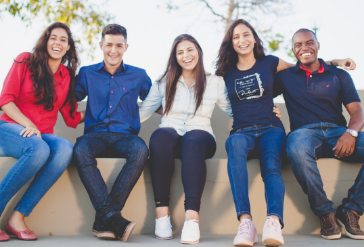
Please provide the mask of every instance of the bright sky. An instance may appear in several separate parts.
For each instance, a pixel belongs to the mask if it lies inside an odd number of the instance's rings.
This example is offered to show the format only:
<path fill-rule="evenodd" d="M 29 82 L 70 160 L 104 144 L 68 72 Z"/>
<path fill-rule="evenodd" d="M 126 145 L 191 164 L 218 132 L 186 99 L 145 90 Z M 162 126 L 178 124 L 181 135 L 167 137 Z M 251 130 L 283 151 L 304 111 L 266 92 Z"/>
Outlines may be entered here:
<path fill-rule="evenodd" d="M 129 48 L 124 57 L 124 62 L 145 69 L 153 81 L 164 71 L 172 43 L 175 37 L 183 33 L 189 33 L 198 40 L 203 49 L 205 66 L 208 71 L 213 72 L 212 64 L 216 56 L 224 34 L 223 25 L 215 21 L 219 18 L 215 18 L 198 0 L 174 0 L 179 3 L 188 3 L 184 8 L 167 13 L 164 0 L 140 0 L 136 1 L 124 0 L 110 0 L 107 6 L 103 6 L 106 10 L 115 15 L 115 22 L 127 28 Z M 334 58 L 353 58 L 357 65 L 357 69 L 350 73 L 358 89 L 364 89 L 364 85 L 362 73 L 364 64 L 364 59 L 362 50 L 364 35 L 361 27 L 364 22 L 364 0 L 292 0 L 292 10 L 289 15 L 281 16 L 277 18 L 264 18 L 264 25 L 272 24 L 274 32 L 283 34 L 287 40 L 286 45 L 290 45 L 289 41 L 293 33 L 300 28 L 312 28 L 316 19 L 319 29 L 317 34 L 321 47 L 319 56 L 325 60 L 330 60 Z M 0 42 L 1 51 L 0 60 L 0 88 L 15 58 L 20 52 L 31 51 L 40 35 L 47 25 L 42 19 L 36 19 L 31 27 L 26 27 L 26 25 L 16 18 L 3 14 L 0 24 L 1 37 Z M 94 53 L 95 61 L 88 59 L 85 55 L 81 55 L 82 66 L 100 62 L 103 58 L 101 52 L 98 48 Z M 219 2 L 226 2 L 222 0 L 211 0 L 212 5 L 217 7 L 216 11 L 224 12 L 225 8 L 219 7 Z M 293 61 L 285 55 L 286 51 L 282 50 L 273 54 L 289 61 Z M 79 33 L 77 29 L 70 27 L 74 33 Z M 258 20 L 262 19 L 258 15 Z"/>

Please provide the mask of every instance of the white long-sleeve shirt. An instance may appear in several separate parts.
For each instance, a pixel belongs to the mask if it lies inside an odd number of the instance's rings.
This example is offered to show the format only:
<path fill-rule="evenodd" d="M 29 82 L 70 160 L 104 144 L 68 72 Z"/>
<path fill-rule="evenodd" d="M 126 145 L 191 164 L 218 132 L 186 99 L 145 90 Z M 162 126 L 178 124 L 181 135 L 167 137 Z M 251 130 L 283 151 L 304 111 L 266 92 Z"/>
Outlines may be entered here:
<path fill-rule="evenodd" d="M 202 102 L 195 115 L 194 114 L 196 105 L 195 100 L 195 84 L 188 88 L 182 76 L 177 83 L 176 91 L 173 105 L 168 114 L 163 116 L 161 120 L 160 128 L 167 127 L 175 129 L 179 135 L 183 136 L 187 132 L 193 130 L 203 130 L 208 132 L 214 136 L 211 124 L 211 116 L 216 104 L 229 116 L 232 117 L 232 112 L 225 83 L 222 77 L 211 75 L 206 75 L 206 86 Z M 165 77 L 160 83 L 156 82 L 153 84 L 147 97 L 140 106 L 139 111 L 141 123 L 145 121 L 162 105 L 164 111 L 166 102 L 165 99 L 166 81 Z"/>

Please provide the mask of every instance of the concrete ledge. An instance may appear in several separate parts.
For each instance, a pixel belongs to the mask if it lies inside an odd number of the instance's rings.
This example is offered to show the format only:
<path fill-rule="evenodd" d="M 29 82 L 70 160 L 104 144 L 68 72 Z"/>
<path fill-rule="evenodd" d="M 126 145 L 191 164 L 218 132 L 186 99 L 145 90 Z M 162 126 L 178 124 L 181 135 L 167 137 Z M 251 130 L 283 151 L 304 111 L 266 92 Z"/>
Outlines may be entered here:
<path fill-rule="evenodd" d="M 86 191 L 79 178 L 76 168 L 72 163 L 61 177 L 40 202 L 27 220 L 29 227 L 40 235 L 85 235 L 90 234 L 94 218 L 94 211 Z M 235 234 L 238 226 L 227 170 L 227 159 L 212 159 L 207 161 L 208 170 L 206 186 L 202 198 L 200 228 L 202 233 L 209 234 Z M 302 191 L 293 174 L 289 165 L 284 165 L 282 172 L 286 187 L 284 219 L 285 223 L 284 234 L 296 234 L 319 233 L 319 222 L 310 210 L 307 198 Z M 154 205 L 153 194 L 148 164 L 132 192 L 122 213 L 126 218 L 137 222 L 134 234 L 154 234 Z M 342 198 L 346 196 L 348 189 L 352 186 L 362 164 L 345 163 L 334 159 L 320 159 L 318 163 L 328 197 L 334 201 L 337 207 L 340 203 Z M 249 190 L 253 219 L 259 233 L 261 233 L 266 215 L 266 206 L 264 194 L 264 185 L 261 178 L 258 160 L 250 160 L 248 164 L 249 176 Z M 184 219 L 184 196 L 181 178 L 181 161 L 176 159 L 176 169 L 172 180 L 171 195 L 171 211 L 174 233 L 180 234 Z M 116 177 L 120 171 L 125 161 L 124 159 L 104 159 L 98 159 L 98 165 L 105 180 L 110 190 Z M 3 230 L 7 219 L 24 192 L 28 185 L 26 185 L 10 202 L 5 210 L 0 223 Z M 0 161 L 0 182 L 16 160 L 12 158 L 2 157 Z M 364 216 L 359 222 L 364 226 Z"/>
<path fill-rule="evenodd" d="M 170 240 L 160 240 L 155 238 L 154 235 L 138 235 L 130 236 L 127 243 L 122 243 L 119 241 L 110 241 L 97 239 L 93 236 L 41 236 L 37 241 L 31 242 L 12 239 L 3 245 L 14 247 L 58 247 L 60 246 L 75 247 L 85 246 L 90 247 L 97 247 L 102 246 L 117 247 L 126 245 L 136 247 L 154 246 L 157 247 L 170 247 L 172 246 L 181 247 L 180 238 L 180 234 L 174 235 L 174 239 Z M 285 245 L 283 246 L 292 247 L 305 247 L 309 246 L 320 247 L 341 247 L 345 246 L 356 247 L 363 247 L 363 241 L 350 239 L 344 236 L 339 240 L 332 241 L 323 239 L 319 235 L 315 235 L 284 235 Z M 223 235 L 201 234 L 200 243 L 196 246 L 207 247 L 232 247 L 233 243 L 234 235 Z M 253 245 L 256 247 L 261 247 L 266 246 L 261 242 L 262 236 L 258 235 L 259 242 Z"/>

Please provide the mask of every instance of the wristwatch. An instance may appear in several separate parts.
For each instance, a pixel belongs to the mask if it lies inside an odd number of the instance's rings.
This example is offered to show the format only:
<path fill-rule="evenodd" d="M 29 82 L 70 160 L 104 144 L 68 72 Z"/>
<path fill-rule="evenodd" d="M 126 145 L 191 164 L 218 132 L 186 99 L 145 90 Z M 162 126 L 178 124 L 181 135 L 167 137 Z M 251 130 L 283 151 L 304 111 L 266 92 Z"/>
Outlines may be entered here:
<path fill-rule="evenodd" d="M 354 130 L 350 129 L 347 129 L 346 132 L 349 132 L 352 136 L 356 138 L 358 136 L 358 132 Z"/>

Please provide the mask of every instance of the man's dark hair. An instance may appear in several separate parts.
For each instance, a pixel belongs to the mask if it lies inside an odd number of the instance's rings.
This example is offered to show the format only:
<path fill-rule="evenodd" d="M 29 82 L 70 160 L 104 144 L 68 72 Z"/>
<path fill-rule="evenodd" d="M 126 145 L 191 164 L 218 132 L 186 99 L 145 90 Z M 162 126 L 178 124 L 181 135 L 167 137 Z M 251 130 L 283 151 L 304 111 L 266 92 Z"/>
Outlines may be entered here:
<path fill-rule="evenodd" d="M 116 35 L 120 35 L 124 36 L 125 40 L 127 40 L 127 30 L 123 26 L 116 24 L 110 24 L 105 27 L 104 28 L 102 32 L 102 40 L 103 40 L 105 35 L 110 34 Z"/>
<path fill-rule="evenodd" d="M 318 40 L 316 34 L 316 33 L 309 29 L 303 28 L 302 28 L 298 30 L 293 34 L 292 38 L 292 42 L 293 44 L 293 39 L 296 34 L 303 31 L 311 32 L 314 36 L 317 42 Z"/>

